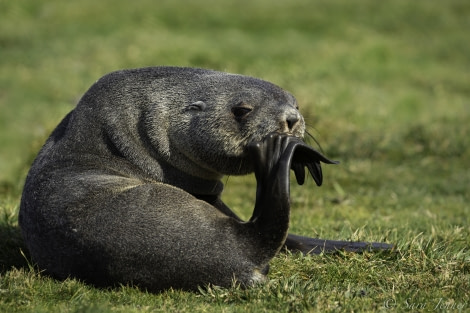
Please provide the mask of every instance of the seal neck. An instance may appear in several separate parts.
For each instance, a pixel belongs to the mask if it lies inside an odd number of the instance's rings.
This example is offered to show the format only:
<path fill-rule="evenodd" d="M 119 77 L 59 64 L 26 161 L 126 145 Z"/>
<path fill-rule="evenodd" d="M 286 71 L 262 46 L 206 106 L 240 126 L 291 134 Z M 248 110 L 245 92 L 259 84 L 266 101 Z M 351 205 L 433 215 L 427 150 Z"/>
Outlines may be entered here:
<path fill-rule="evenodd" d="M 175 186 L 184 190 L 193 195 L 220 195 L 224 187 L 222 182 L 218 180 L 213 180 L 205 179 L 197 177 L 190 175 L 171 167 L 167 166 L 162 168 L 163 172 L 163 183 Z"/>

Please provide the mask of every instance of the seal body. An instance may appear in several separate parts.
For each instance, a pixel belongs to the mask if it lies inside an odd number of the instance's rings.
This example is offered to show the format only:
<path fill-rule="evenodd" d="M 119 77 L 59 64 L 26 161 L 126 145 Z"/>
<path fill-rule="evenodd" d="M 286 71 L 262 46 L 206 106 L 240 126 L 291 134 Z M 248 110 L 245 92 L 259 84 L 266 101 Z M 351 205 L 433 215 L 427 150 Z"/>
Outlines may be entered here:
<path fill-rule="evenodd" d="M 288 176 L 291 156 L 304 132 L 305 127 L 294 97 L 274 84 L 254 78 L 202 69 L 170 67 L 154 67 L 113 72 L 98 80 L 84 95 L 74 110 L 67 115 L 53 132 L 37 156 L 26 179 L 20 208 L 19 221 L 25 241 L 34 262 L 49 274 L 60 279 L 75 277 L 99 286 L 110 286 L 118 284 L 135 284 L 152 291 L 173 288 L 194 289 L 207 283 L 228 286 L 235 280 L 246 286 L 264 280 L 270 259 L 279 251 L 286 241 L 289 217 Z M 239 219 L 219 198 L 223 187 L 220 181 L 223 175 L 241 175 L 255 171 L 258 175 L 257 202 L 252 219 L 246 222 Z M 251 151 L 247 147 L 254 142 L 263 142 Z M 274 132 L 282 135 L 265 140 L 267 135 Z"/>

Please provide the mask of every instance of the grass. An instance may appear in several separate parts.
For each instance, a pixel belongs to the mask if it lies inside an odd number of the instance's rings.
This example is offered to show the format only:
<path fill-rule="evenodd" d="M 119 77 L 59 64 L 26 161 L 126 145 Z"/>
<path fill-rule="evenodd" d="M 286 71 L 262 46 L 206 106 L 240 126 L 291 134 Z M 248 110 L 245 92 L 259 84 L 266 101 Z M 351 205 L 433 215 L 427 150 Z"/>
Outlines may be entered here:
<path fill-rule="evenodd" d="M 0 312 L 183 312 L 386 311 L 459 312 L 470 311 L 470 142 L 470 42 L 468 38 L 470 4 L 463 0 L 437 1 L 312 0 L 275 1 L 261 0 L 221 1 L 216 3 L 206 0 L 196 2 L 170 1 L 89 1 L 0 0 L 0 265 Z M 260 77 L 278 84 L 295 94 L 311 131 L 329 157 L 340 160 L 340 166 L 325 166 L 325 184 L 317 189 L 311 180 L 304 186 L 292 186 L 292 231 L 300 234 L 341 239 L 386 241 L 397 245 L 394 252 L 356 254 L 342 253 L 306 257 L 283 254 L 273 260 L 268 284 L 249 289 L 212 287 L 193 293 L 170 290 L 156 296 L 127 286 L 111 290 L 100 290 L 71 279 L 61 282 L 49 279 L 31 265 L 18 228 L 17 215 L 22 185 L 29 166 L 47 136 L 93 82 L 105 73 L 118 69 L 162 64 L 205 67 Z M 255 180 L 249 177 L 226 177 L 224 200 L 245 218 L 249 216 L 254 204 Z"/>

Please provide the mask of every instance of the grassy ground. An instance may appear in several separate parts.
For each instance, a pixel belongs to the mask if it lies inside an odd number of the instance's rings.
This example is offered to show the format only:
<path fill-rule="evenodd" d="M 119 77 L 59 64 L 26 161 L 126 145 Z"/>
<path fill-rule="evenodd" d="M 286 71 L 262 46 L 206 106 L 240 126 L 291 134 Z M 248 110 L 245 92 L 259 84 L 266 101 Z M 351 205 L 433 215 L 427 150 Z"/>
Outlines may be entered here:
<path fill-rule="evenodd" d="M 270 0 L 213 1 L 116 1 L 0 0 L 0 312 L 172 312 L 348 311 L 451 312 L 470 311 L 470 107 L 470 43 L 468 39 L 470 4 L 464 0 L 437 1 L 311 0 L 274 1 Z M 325 184 L 317 189 L 311 180 L 304 186 L 292 186 L 292 231 L 300 234 L 341 239 L 385 241 L 396 244 L 397 249 L 391 253 L 361 254 L 342 253 L 307 257 L 283 254 L 273 260 L 268 284 L 247 290 L 211 288 L 193 294 L 172 290 L 154 296 L 127 286 L 112 290 L 99 290 L 74 280 L 59 282 L 44 276 L 31 266 L 17 226 L 17 214 L 22 184 L 30 163 L 48 134 L 96 79 L 111 70 L 162 64 L 205 67 L 260 77 L 278 84 L 295 94 L 310 128 L 328 156 L 341 161 L 341 165 L 325 167 Z M 224 201 L 247 218 L 253 207 L 255 184 L 253 177 L 228 177 Z"/>

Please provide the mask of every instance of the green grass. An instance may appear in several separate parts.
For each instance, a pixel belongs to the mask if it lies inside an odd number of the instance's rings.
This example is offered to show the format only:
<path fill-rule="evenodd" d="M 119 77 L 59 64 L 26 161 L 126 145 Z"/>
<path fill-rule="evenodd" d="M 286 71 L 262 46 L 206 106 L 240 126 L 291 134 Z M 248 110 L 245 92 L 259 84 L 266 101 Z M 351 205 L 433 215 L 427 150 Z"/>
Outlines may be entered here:
<path fill-rule="evenodd" d="M 88 1 L 0 0 L 0 312 L 181 312 L 388 311 L 459 312 L 470 311 L 470 44 L 468 38 L 470 7 L 468 1 L 399 0 L 389 1 L 306 0 L 179 1 Z M 173 65 L 205 67 L 260 77 L 278 84 L 295 94 L 311 131 L 329 157 L 340 160 L 341 165 L 324 167 L 325 181 L 321 188 L 315 187 L 311 179 L 303 186 L 292 185 L 292 231 L 300 234 L 341 239 L 384 241 L 396 244 L 397 249 L 391 253 L 359 254 L 342 253 L 307 257 L 283 254 L 273 260 L 268 284 L 249 289 L 213 287 L 193 293 L 172 290 L 156 295 L 125 286 L 112 290 L 100 290 L 72 279 L 61 282 L 46 277 L 32 266 L 21 238 L 17 218 L 22 185 L 29 166 L 47 136 L 93 82 L 106 73 L 120 68 L 141 67 L 151 65 Z M 254 202 L 255 180 L 250 177 L 227 177 L 224 200 L 244 217 L 249 217 Z"/>

